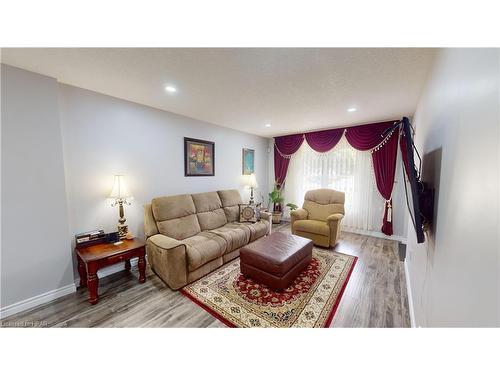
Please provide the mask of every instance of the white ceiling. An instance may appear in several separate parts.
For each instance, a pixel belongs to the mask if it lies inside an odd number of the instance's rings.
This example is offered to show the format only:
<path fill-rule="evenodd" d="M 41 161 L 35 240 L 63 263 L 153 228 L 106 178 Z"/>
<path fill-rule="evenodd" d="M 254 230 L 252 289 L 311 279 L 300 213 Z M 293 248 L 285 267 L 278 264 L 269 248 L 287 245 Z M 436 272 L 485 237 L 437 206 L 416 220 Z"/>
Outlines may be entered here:
<path fill-rule="evenodd" d="M 142 49 L 126 48 L 122 49 L 104 48 L 84 49 L 62 48 L 22 49 L 2 49 L 2 62 L 56 78 L 61 82 L 220 125 L 263 136 L 272 136 L 301 131 L 395 119 L 413 114 L 434 54 L 432 49 L 388 49 L 283 48 L 177 49 L 172 48 Z M 177 94 L 168 94 L 164 88 L 169 83 L 178 89 Z M 357 112 L 348 113 L 346 108 L 357 107 Z M 269 128 L 265 127 L 266 122 L 273 125 Z"/>

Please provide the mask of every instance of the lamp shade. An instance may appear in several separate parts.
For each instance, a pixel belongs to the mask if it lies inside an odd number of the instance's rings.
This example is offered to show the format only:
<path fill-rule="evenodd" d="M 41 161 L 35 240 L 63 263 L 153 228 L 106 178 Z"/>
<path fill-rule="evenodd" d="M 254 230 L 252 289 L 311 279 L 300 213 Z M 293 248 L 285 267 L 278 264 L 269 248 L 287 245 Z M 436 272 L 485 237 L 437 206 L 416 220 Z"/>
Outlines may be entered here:
<path fill-rule="evenodd" d="M 257 188 L 258 186 L 256 178 L 254 173 L 253 173 L 249 175 L 248 186 L 252 188 Z"/>
<path fill-rule="evenodd" d="M 114 178 L 114 182 L 112 190 L 109 196 L 111 198 L 118 199 L 122 199 L 131 198 L 132 196 L 131 192 L 129 191 L 127 186 L 125 182 L 125 179 L 123 175 L 115 175 Z"/>

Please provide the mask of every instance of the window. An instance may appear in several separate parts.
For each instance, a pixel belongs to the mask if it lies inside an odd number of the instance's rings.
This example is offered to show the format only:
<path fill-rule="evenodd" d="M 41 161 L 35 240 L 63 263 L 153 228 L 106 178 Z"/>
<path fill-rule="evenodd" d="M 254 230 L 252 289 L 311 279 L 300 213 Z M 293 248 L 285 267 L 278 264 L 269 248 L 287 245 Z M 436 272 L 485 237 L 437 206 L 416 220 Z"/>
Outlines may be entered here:
<path fill-rule="evenodd" d="M 358 151 L 351 147 L 343 137 L 340 142 L 331 151 L 324 153 L 319 153 L 311 149 L 307 142 L 303 142 L 301 148 L 292 156 L 287 175 L 284 192 L 286 203 L 292 202 L 302 206 L 305 193 L 309 190 L 321 188 L 328 188 L 344 192 L 346 196 L 345 209 L 346 213 L 343 223 L 343 227 L 348 230 L 379 230 L 384 206 L 384 199 L 380 196 L 376 187 L 372 169 L 371 153 Z"/>

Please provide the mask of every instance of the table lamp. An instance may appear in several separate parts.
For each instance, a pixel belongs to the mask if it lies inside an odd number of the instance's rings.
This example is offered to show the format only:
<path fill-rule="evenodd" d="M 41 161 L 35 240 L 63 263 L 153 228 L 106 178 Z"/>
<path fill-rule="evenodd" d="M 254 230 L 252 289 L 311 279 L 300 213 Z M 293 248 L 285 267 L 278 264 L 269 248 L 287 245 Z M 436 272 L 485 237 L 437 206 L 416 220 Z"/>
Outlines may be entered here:
<path fill-rule="evenodd" d="M 124 216 L 124 210 L 123 205 L 125 204 L 130 205 L 131 203 L 126 199 L 130 200 L 133 198 L 131 194 L 126 185 L 125 180 L 123 175 L 115 175 L 113 187 L 109 197 L 115 200 L 112 204 L 113 207 L 119 204 L 119 215 L 118 234 L 120 239 L 124 239 L 128 232 L 128 225 L 125 224 L 126 220 Z"/>
<path fill-rule="evenodd" d="M 254 204 L 254 196 L 253 198 L 254 189 L 258 187 L 257 181 L 254 173 L 251 173 L 249 177 L 248 184 L 248 185 L 250 188 L 251 192 L 249 204 Z"/>

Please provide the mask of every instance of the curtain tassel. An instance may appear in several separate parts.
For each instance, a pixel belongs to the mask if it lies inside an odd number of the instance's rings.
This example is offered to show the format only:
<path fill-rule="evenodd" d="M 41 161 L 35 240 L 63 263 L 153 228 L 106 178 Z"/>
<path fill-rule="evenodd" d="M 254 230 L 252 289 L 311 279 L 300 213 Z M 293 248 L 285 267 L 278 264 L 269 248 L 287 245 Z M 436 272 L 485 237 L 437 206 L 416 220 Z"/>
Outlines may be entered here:
<path fill-rule="evenodd" d="M 392 219 L 392 199 L 390 199 L 385 201 L 385 211 L 383 220 L 383 224 L 381 229 L 382 233 L 386 234 L 386 235 L 390 236 L 393 234 Z"/>

